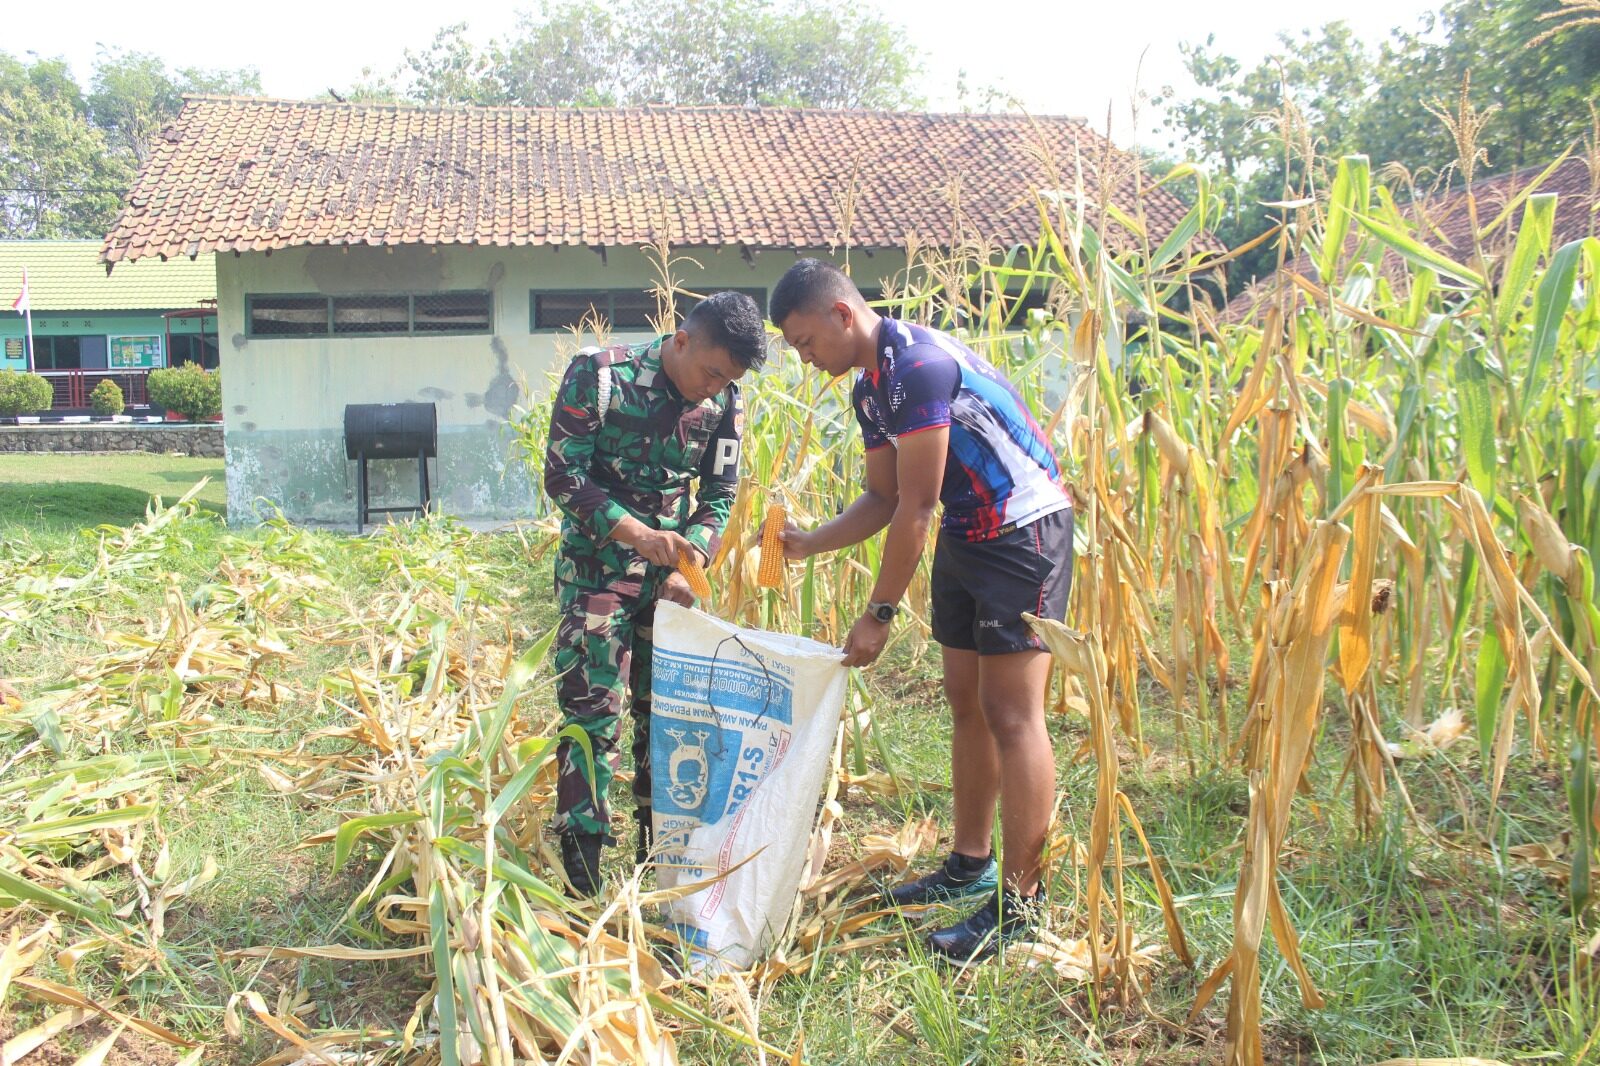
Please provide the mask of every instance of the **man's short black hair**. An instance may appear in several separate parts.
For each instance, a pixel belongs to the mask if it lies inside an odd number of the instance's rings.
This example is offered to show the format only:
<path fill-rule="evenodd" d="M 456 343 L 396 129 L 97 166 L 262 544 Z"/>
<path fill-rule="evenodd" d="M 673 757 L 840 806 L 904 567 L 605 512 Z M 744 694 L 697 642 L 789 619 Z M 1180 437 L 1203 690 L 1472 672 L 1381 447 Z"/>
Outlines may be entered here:
<path fill-rule="evenodd" d="M 767 351 L 767 333 L 759 305 L 749 295 L 731 291 L 715 293 L 700 301 L 685 318 L 683 328 L 709 344 L 726 350 L 735 363 L 748 370 L 759 369 L 765 362 Z"/>
<path fill-rule="evenodd" d="M 861 300 L 859 291 L 845 273 L 832 263 L 814 258 L 806 258 L 798 261 L 785 272 L 772 291 L 769 302 L 769 313 L 771 321 L 780 328 L 788 317 L 796 311 L 808 312 L 825 308 L 840 300 Z"/>

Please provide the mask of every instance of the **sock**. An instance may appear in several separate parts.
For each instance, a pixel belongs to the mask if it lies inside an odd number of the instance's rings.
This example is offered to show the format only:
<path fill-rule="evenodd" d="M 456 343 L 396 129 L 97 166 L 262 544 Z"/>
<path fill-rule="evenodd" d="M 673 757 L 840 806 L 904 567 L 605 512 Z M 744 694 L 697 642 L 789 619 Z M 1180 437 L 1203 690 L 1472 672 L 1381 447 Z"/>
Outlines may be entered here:
<path fill-rule="evenodd" d="M 953 851 L 946 865 L 948 870 L 953 876 L 968 880 L 977 878 L 993 860 L 993 853 L 980 857 L 974 857 Z"/>

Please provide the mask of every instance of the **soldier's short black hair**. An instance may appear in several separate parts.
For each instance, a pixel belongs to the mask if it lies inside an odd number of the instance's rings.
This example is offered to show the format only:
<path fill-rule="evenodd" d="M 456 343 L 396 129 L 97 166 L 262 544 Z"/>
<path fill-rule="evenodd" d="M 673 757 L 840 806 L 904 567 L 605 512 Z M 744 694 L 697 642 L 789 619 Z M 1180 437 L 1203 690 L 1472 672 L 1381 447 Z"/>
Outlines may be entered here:
<path fill-rule="evenodd" d="M 798 261 L 786 271 L 772 291 L 769 301 L 769 313 L 771 321 L 780 328 L 788 317 L 796 311 L 808 312 L 825 308 L 840 300 L 861 300 L 859 291 L 845 273 L 832 263 L 815 258 L 806 258 Z"/>
<path fill-rule="evenodd" d="M 683 322 L 683 328 L 709 344 L 726 350 L 734 362 L 748 370 L 758 369 L 765 363 L 767 352 L 767 333 L 759 305 L 749 295 L 731 291 L 713 293 L 695 305 Z"/>

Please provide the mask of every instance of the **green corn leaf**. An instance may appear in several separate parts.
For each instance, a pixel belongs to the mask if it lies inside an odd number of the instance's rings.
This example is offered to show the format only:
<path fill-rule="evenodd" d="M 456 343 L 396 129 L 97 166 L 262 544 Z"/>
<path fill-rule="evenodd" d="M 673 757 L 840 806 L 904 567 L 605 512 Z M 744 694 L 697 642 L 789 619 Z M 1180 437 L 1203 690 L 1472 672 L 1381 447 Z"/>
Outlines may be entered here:
<path fill-rule="evenodd" d="M 435 881 L 432 887 L 429 909 L 430 932 L 437 989 L 436 997 L 439 1031 L 439 1048 L 442 1066 L 459 1066 L 458 1038 L 458 1024 L 456 1014 L 456 998 L 451 966 L 451 955 L 447 925 L 447 914 L 442 881 Z"/>
<path fill-rule="evenodd" d="M 1520 307 L 1534 276 L 1538 260 L 1548 254 L 1552 236 L 1556 198 L 1555 194 L 1535 194 L 1528 199 L 1514 249 L 1501 279 L 1496 308 L 1497 319 L 1502 331 L 1506 330 Z"/>
<path fill-rule="evenodd" d="M 503 818 L 509 810 L 525 796 L 548 757 L 555 750 L 556 742 L 552 739 L 545 739 L 538 750 L 531 754 L 495 798 L 492 808 L 493 817 L 498 821 Z"/>
<path fill-rule="evenodd" d="M 1456 382 L 1460 443 L 1468 473 L 1474 487 L 1492 507 L 1494 501 L 1497 454 L 1493 402 L 1487 370 L 1476 351 L 1470 349 L 1463 352 L 1456 364 Z"/>
<path fill-rule="evenodd" d="M 1574 915 L 1581 914 L 1591 901 L 1594 889 L 1591 871 L 1591 859 L 1595 846 L 1593 815 L 1596 798 L 1596 783 L 1590 760 L 1592 745 L 1587 730 L 1572 747 L 1569 756 L 1568 792 L 1569 810 L 1573 826 L 1571 874 L 1569 895 Z"/>
<path fill-rule="evenodd" d="M 44 909 L 64 913 L 101 927 L 126 928 L 111 915 L 101 910 L 89 906 L 63 893 L 37 884 L 18 875 L 0 865 L 0 899 L 32 903 Z"/>
<path fill-rule="evenodd" d="M 155 805 L 145 804 L 124 807 L 82 815 L 37 821 L 16 831 L 15 838 L 19 843 L 34 843 L 79 837 L 96 830 L 131 826 L 154 816 L 157 810 Z"/>
<path fill-rule="evenodd" d="M 477 997 L 480 993 L 475 987 L 468 965 L 468 952 L 464 950 L 453 953 L 452 960 L 455 985 L 467 995 Z M 472 1039 L 480 1049 L 490 1046 L 493 1042 L 489 1034 L 485 1032 L 479 1010 L 473 1009 L 468 1008 L 460 1013 L 465 1016 Z"/>
<path fill-rule="evenodd" d="M 1557 251 L 1539 283 L 1535 296 L 1533 334 L 1529 350 L 1528 365 L 1521 392 L 1520 414 L 1525 417 L 1534 396 L 1544 389 L 1546 376 L 1544 368 L 1555 352 L 1563 319 L 1570 306 L 1583 242 L 1575 241 L 1565 245 Z"/>
<path fill-rule="evenodd" d="M 1203 201 L 1195 203 L 1155 251 L 1149 264 L 1149 269 L 1153 271 L 1161 269 L 1185 248 L 1201 229 L 1203 220 Z"/>
<path fill-rule="evenodd" d="M 1352 217 L 1368 212 L 1370 197 L 1370 163 L 1366 155 L 1350 155 L 1342 158 L 1338 166 L 1330 197 L 1327 225 L 1322 247 L 1317 262 L 1320 279 L 1324 285 L 1332 286 L 1336 268 L 1350 230 Z"/>
<path fill-rule="evenodd" d="M 1479 566 L 1477 553 L 1468 552 L 1458 572 L 1452 621 L 1446 647 L 1446 668 L 1443 676 L 1454 677 L 1456 666 L 1459 661 L 1464 636 L 1471 614 L 1476 592 L 1476 580 Z"/>
<path fill-rule="evenodd" d="M 30 702 L 24 709 L 24 713 L 28 715 L 28 722 L 38 736 L 51 750 L 58 757 L 65 755 L 69 745 L 69 741 L 62 729 L 59 716 L 54 707 L 44 700 Z"/>
<path fill-rule="evenodd" d="M 1329 443 L 1329 491 L 1327 495 L 1327 507 L 1330 512 L 1344 500 L 1354 482 L 1354 469 L 1346 422 L 1346 411 L 1354 385 L 1346 376 L 1329 383 L 1327 403 L 1327 432 Z"/>
<path fill-rule="evenodd" d="M 507 677 L 507 686 L 520 690 L 528 684 L 543 666 L 548 657 L 557 633 L 557 627 L 552 626 L 549 630 L 537 639 L 514 663 Z"/>
<path fill-rule="evenodd" d="M 1397 429 L 1396 436 L 1397 445 L 1390 456 L 1385 468 L 1385 480 L 1391 482 L 1403 480 L 1400 475 L 1408 450 L 1408 444 L 1421 407 L 1421 389 L 1415 382 L 1406 384 L 1402 390 L 1396 418 Z"/>
<path fill-rule="evenodd" d="M 1360 224 L 1377 238 L 1413 265 L 1430 268 L 1480 288 L 1486 283 L 1479 273 L 1452 260 L 1398 229 L 1358 213 L 1354 216 Z"/>
<path fill-rule="evenodd" d="M 414 823 L 423 820 L 423 813 L 412 811 L 398 811 L 357 817 L 340 824 L 335 836 L 334 870 L 340 870 L 349 858 L 355 842 L 363 834 L 372 830 Z"/>
<path fill-rule="evenodd" d="M 552 886 L 518 863 L 509 852 L 496 855 L 495 868 L 496 876 L 532 894 L 545 906 L 565 910 L 573 909 L 573 904 L 562 891 Z M 441 837 L 433 841 L 433 846 L 443 853 L 462 860 L 481 870 L 487 868 L 483 850 L 456 837 Z"/>
<path fill-rule="evenodd" d="M 1490 751 L 1497 726 L 1500 708 L 1505 696 L 1504 689 L 1508 668 L 1508 664 L 1496 626 L 1492 624 L 1486 629 L 1480 646 L 1476 669 L 1476 725 L 1481 757 L 1487 773 L 1491 759 Z"/>

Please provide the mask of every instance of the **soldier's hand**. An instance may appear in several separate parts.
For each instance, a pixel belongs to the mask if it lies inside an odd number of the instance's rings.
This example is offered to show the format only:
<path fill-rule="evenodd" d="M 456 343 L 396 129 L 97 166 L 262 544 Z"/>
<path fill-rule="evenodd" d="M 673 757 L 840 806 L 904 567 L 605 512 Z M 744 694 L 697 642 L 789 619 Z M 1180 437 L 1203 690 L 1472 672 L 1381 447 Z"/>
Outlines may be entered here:
<path fill-rule="evenodd" d="M 619 523 L 612 533 L 612 538 L 631 547 L 650 563 L 669 568 L 676 568 L 680 551 L 692 558 L 700 557 L 697 549 L 678 533 L 653 529 L 631 516 Z"/>
<path fill-rule="evenodd" d="M 660 597 L 673 603 L 688 607 L 694 605 L 695 597 L 686 579 L 678 571 L 674 570 L 663 583 L 661 588 Z"/>

